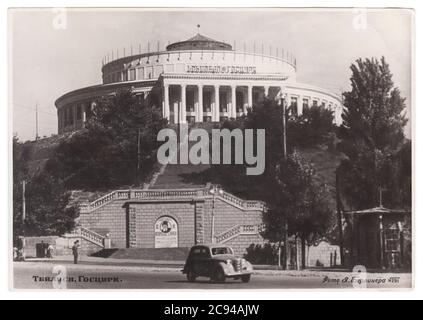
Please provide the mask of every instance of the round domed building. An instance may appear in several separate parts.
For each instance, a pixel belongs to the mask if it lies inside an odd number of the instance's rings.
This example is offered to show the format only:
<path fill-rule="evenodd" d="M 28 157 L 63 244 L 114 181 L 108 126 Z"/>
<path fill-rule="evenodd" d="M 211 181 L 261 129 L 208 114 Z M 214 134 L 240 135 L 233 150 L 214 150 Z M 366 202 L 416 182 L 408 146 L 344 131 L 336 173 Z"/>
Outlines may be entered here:
<path fill-rule="evenodd" d="M 139 97 L 142 102 L 161 107 L 164 116 L 171 123 L 215 122 L 238 117 L 246 113 L 247 107 L 251 106 L 267 96 L 271 98 L 283 93 L 293 111 L 301 114 L 304 106 L 320 105 L 333 111 L 335 124 L 341 124 L 342 104 L 341 97 L 327 90 L 309 85 L 298 83 L 296 79 L 297 66 L 295 57 L 288 52 L 276 50 L 276 55 L 262 53 L 238 51 L 229 44 L 211 39 L 198 33 L 188 40 L 169 44 L 165 51 L 149 52 L 126 56 L 105 61 L 102 68 L 102 84 L 79 89 L 66 93 L 55 101 L 58 117 L 58 134 L 82 129 L 95 100 L 103 96 L 112 94 L 121 89 L 130 89 Z"/>

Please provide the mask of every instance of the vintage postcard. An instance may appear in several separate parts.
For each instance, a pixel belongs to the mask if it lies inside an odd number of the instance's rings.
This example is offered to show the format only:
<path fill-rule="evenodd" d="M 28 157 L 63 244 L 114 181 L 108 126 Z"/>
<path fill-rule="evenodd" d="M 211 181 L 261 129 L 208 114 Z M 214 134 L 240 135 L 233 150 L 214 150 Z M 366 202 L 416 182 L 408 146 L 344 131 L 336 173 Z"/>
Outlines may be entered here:
<path fill-rule="evenodd" d="M 252 8 L 156 8 L 10 8 L 9 13 L 9 109 L 12 114 L 13 196 L 10 200 L 11 289 L 337 289 L 408 289 L 413 287 L 413 220 L 412 191 L 414 11 L 410 9 Z"/>

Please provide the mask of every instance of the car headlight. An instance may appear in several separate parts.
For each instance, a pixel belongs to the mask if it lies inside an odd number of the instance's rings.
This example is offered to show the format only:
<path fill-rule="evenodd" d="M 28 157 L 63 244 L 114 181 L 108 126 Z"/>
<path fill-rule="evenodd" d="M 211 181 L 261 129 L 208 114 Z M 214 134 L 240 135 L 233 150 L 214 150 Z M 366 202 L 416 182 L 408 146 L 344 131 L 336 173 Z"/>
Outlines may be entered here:
<path fill-rule="evenodd" d="M 226 262 L 226 264 L 232 266 L 232 260 L 228 259 Z"/>

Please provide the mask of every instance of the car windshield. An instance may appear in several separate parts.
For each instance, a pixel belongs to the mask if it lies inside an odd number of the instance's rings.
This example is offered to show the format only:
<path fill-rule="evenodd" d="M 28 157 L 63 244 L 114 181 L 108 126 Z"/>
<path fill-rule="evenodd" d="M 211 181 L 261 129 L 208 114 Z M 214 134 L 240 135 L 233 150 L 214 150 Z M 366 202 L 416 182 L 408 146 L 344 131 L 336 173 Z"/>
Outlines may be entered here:
<path fill-rule="evenodd" d="M 232 256 L 233 252 L 232 249 L 228 247 L 216 247 L 211 249 L 212 255 L 220 255 L 231 254 Z"/>

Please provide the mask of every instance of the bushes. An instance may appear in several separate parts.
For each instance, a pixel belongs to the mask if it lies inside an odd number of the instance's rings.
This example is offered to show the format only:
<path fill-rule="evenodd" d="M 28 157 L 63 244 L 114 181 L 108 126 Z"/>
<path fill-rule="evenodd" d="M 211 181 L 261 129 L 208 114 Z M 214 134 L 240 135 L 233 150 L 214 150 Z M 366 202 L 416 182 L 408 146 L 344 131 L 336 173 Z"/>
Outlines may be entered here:
<path fill-rule="evenodd" d="M 276 265 L 278 262 L 278 254 L 277 246 L 267 243 L 263 245 L 256 244 L 252 244 L 246 249 L 247 253 L 243 257 L 253 264 L 270 265 Z"/>

